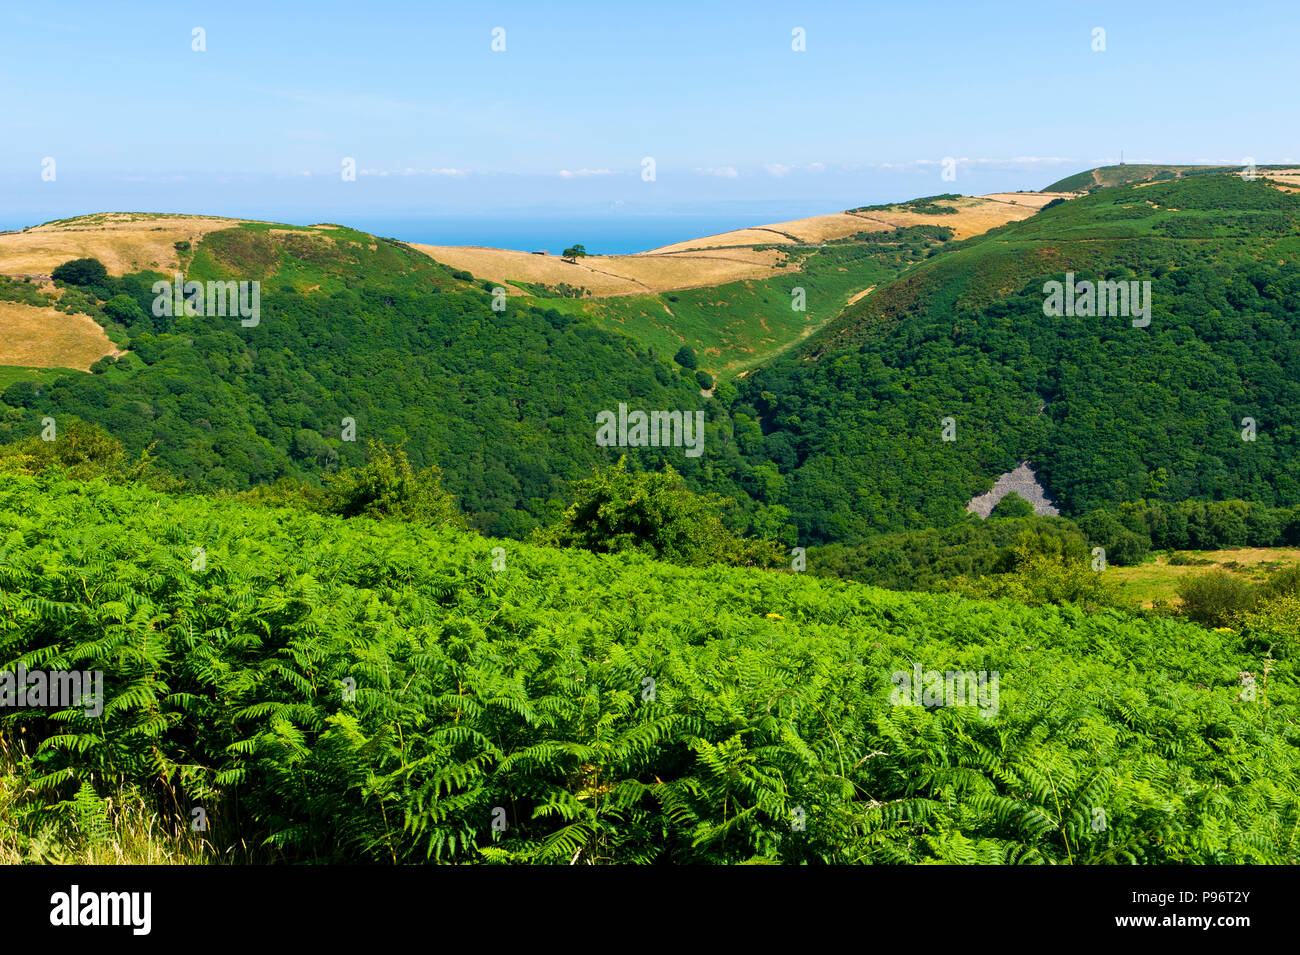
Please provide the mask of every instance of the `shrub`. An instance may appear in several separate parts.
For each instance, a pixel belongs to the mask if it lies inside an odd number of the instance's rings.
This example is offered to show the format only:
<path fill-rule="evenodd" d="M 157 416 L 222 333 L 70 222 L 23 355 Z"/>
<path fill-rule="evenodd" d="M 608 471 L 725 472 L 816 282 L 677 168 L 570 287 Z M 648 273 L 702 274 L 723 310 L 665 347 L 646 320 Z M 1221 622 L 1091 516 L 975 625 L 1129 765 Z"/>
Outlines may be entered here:
<path fill-rule="evenodd" d="M 713 388 L 715 383 L 714 377 L 710 374 L 702 370 L 698 370 L 695 375 L 696 381 L 702 389 L 708 390 Z"/>
<path fill-rule="evenodd" d="M 1033 505 L 1027 500 L 1015 492 L 1011 492 L 1003 497 L 992 510 L 989 518 L 996 519 L 1033 517 L 1035 513 Z"/>
<path fill-rule="evenodd" d="M 1300 596 L 1300 564 L 1291 564 L 1274 571 L 1259 588 L 1260 599 L 1267 599 L 1286 596 Z"/>
<path fill-rule="evenodd" d="M 72 419 L 65 424 L 61 423 L 57 427 L 55 440 L 47 441 L 40 436 L 34 436 L 22 441 L 0 446 L 0 469 L 12 472 L 36 474 L 51 466 L 75 471 L 81 477 L 97 476 L 120 466 L 123 451 L 121 444 L 97 426 Z"/>
<path fill-rule="evenodd" d="M 1293 654 L 1300 645 L 1300 596 L 1292 594 L 1261 601 L 1257 608 L 1241 614 L 1240 621 L 1252 630 L 1270 635 L 1281 642 L 1281 649 L 1288 654 Z"/>
<path fill-rule="evenodd" d="M 102 285 L 107 279 L 107 269 L 99 260 L 92 258 L 82 258 L 68 261 L 56 267 L 52 273 L 52 278 L 71 285 L 82 286 Z"/>
<path fill-rule="evenodd" d="M 36 382 L 20 380 L 7 387 L 0 395 L 0 401 L 14 408 L 33 407 L 35 403 L 43 393 L 42 389 Z"/>
<path fill-rule="evenodd" d="M 1092 570 L 1090 562 L 1082 558 L 1045 552 L 1030 535 L 1022 535 L 1013 549 L 1011 560 L 1014 571 L 975 578 L 959 577 L 950 582 L 951 588 L 966 596 L 995 599 L 1006 598 L 1031 606 L 1071 604 L 1088 611 L 1121 605 L 1118 592 L 1106 574 Z"/>
<path fill-rule="evenodd" d="M 1187 577 L 1179 582 L 1177 592 L 1182 602 L 1182 611 L 1189 619 L 1206 626 L 1216 627 L 1225 626 L 1237 616 L 1251 609 L 1257 600 L 1256 588 L 1251 583 L 1223 570 L 1214 570 Z"/>
<path fill-rule="evenodd" d="M 534 536 L 539 543 L 561 547 L 578 547 L 598 553 L 637 552 L 683 566 L 707 566 L 717 563 L 744 566 L 776 566 L 784 562 L 783 550 L 771 542 L 743 539 L 723 524 L 722 511 L 731 501 L 712 495 L 698 495 L 689 490 L 680 475 L 669 465 L 661 472 L 628 472 L 624 456 L 616 465 L 596 470 L 591 478 L 574 483 L 576 499 L 555 526 Z"/>
<path fill-rule="evenodd" d="M 78 480 L 104 478 L 113 481 L 135 481 L 162 489 L 175 488 L 179 483 L 174 477 L 154 467 L 149 451 L 153 446 L 143 451 L 137 460 L 131 461 L 124 452 L 121 443 L 98 426 L 73 417 L 58 422 L 55 440 L 47 441 L 40 435 L 0 446 L 0 472 L 38 475 L 50 471 L 59 472 Z"/>
<path fill-rule="evenodd" d="M 441 471 L 434 465 L 416 473 L 402 448 L 389 450 L 382 442 L 370 442 L 370 459 L 363 467 L 345 469 L 326 480 L 327 511 L 345 517 L 366 516 L 375 518 L 394 517 L 435 526 L 449 525 L 458 526 L 462 523 L 453 496 L 441 487 Z"/>
<path fill-rule="evenodd" d="M 1108 562 L 1121 566 L 1125 566 L 1140 563 L 1149 553 L 1151 542 L 1147 536 L 1137 533 L 1125 526 L 1118 515 L 1110 511 L 1098 510 L 1087 514 L 1077 521 L 1079 527 L 1093 544 L 1104 548 Z"/>
<path fill-rule="evenodd" d="M 235 492 L 228 496 L 242 502 L 275 507 L 286 507 L 322 513 L 330 513 L 332 503 L 328 493 L 316 485 L 292 477 L 282 477 L 273 485 L 258 485 L 246 490 Z"/>
<path fill-rule="evenodd" d="M 674 357 L 674 361 L 683 368 L 693 370 L 697 368 L 698 361 L 694 350 L 684 344 L 677 352 Z"/>
<path fill-rule="evenodd" d="M 1131 566 L 1142 562 L 1148 554 L 1150 549 L 1150 542 L 1147 537 L 1124 528 L 1112 540 L 1107 552 L 1107 560 L 1119 566 Z"/>
<path fill-rule="evenodd" d="M 114 296 L 105 303 L 103 307 L 104 312 L 111 318 L 129 329 L 141 326 L 143 330 L 153 331 L 153 324 L 150 317 L 131 296 L 124 294 L 119 294 Z"/>

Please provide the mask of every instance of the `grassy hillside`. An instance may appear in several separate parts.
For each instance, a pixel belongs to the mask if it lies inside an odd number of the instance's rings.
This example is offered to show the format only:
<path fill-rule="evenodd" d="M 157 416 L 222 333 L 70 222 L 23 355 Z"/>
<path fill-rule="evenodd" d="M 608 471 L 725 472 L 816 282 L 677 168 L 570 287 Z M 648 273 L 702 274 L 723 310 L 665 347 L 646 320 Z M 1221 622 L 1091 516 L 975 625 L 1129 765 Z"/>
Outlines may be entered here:
<path fill-rule="evenodd" d="M 1046 187 L 1044 193 L 1063 192 L 1085 192 L 1101 188 L 1129 185 L 1137 183 L 1171 181 L 1192 176 L 1238 174 L 1244 170 L 1244 166 L 1205 165 L 1125 164 L 1093 168 L 1062 179 Z M 1294 165 L 1256 165 L 1256 173 L 1261 176 L 1280 173 L 1295 173 Z M 1290 174 L 1280 177 L 1285 181 L 1291 179 Z"/>
<path fill-rule="evenodd" d="M 800 342 L 837 316 L 847 304 L 940 248 L 952 233 L 947 227 L 921 226 L 882 232 L 864 232 L 825 246 L 784 248 L 787 266 L 781 275 L 761 280 L 752 279 L 713 287 L 598 299 L 546 298 L 545 304 L 614 332 L 627 335 L 667 356 L 685 345 L 697 351 L 700 367 L 720 378 L 730 378 L 758 366 Z M 795 310 L 796 294 L 804 308 Z"/>
<path fill-rule="evenodd" d="M 149 269 L 169 271 L 181 264 L 181 256 L 176 243 L 196 244 L 209 232 L 235 227 L 240 220 L 216 217 L 152 213 L 97 213 L 53 221 L 20 230 L 0 233 L 0 275 L 49 275 L 54 268 L 66 261 L 87 256 L 98 258 L 113 276 Z"/>
<path fill-rule="evenodd" d="M 7 707 L 0 718 L 18 782 L 0 842 L 8 857 L 36 854 L 58 819 L 83 843 L 103 839 L 104 795 L 141 794 L 173 821 L 204 809 L 214 855 L 235 844 L 258 858 L 292 861 L 809 862 L 1295 863 L 1300 860 L 1300 716 L 1294 648 L 1265 633 L 1211 631 L 1176 622 L 891 592 L 788 573 L 672 567 L 641 559 L 545 549 L 395 522 L 347 520 L 197 497 L 173 498 L 138 488 L 15 476 L 0 484 L 0 654 L 6 663 L 105 672 L 103 716 Z M 914 669 L 997 673 L 997 692 L 972 705 L 900 705 L 894 676 Z M 1256 674 L 1255 691 L 1244 693 L 1241 672 Z"/>
<path fill-rule="evenodd" d="M 75 295 L 64 302 L 59 289 L 49 282 L 35 281 L 29 278 L 15 279 L 0 275 L 0 390 L 18 380 L 49 381 L 61 371 L 87 370 L 99 359 L 120 354 L 118 346 L 106 333 L 104 327 L 82 309 Z"/>
<path fill-rule="evenodd" d="M 1157 605 L 1178 606 L 1178 586 L 1183 579 L 1215 570 L 1221 570 L 1256 584 L 1266 581 L 1268 576 L 1282 568 L 1300 562 L 1300 548 L 1278 547 L 1274 548 L 1228 548 L 1211 551 L 1185 550 L 1155 555 L 1148 561 L 1135 566 L 1115 568 L 1112 576 L 1119 583 L 1122 593 L 1139 605 L 1149 607 Z"/>
<path fill-rule="evenodd" d="M 1006 223 L 1028 218 L 1053 197 L 1042 194 L 1008 194 L 988 197 L 949 196 L 942 206 L 923 200 L 864 208 L 751 228 L 684 241 L 636 255 L 590 256 L 571 263 L 560 258 L 498 249 L 415 246 L 441 262 L 542 299 L 550 305 L 670 355 L 686 344 L 698 353 L 701 368 L 723 379 L 751 370 L 807 337 L 881 282 L 936 251 L 948 238 L 969 238 Z M 795 289 L 801 290 L 801 308 L 793 308 Z"/>
<path fill-rule="evenodd" d="M 70 315 L 51 308 L 0 301 L 0 368 L 25 368 L 30 367 L 69 368 L 88 371 L 94 363 L 104 357 L 117 354 L 113 344 L 99 324 L 87 315 Z"/>

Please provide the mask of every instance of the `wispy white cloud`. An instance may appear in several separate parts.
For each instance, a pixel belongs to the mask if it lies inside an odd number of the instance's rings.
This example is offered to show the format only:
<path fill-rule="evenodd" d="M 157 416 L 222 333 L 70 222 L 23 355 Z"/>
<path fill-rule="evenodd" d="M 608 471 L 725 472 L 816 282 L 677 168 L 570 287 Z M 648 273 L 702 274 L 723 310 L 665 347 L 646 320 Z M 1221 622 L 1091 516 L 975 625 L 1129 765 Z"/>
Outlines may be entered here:
<path fill-rule="evenodd" d="M 33 18 L 12 10 L 5 11 L 9 17 L 27 25 L 50 30 L 74 33 L 87 33 L 89 28 L 74 22 L 44 20 Z"/>
<path fill-rule="evenodd" d="M 714 176 L 722 178 L 738 178 L 739 174 L 735 168 L 730 166 L 722 167 L 696 168 L 695 173 L 703 175 Z"/>
<path fill-rule="evenodd" d="M 827 168 L 824 162 L 812 162 L 810 163 L 795 163 L 791 164 L 775 163 L 768 163 L 763 165 L 763 169 L 772 177 L 781 178 L 797 172 L 811 173 L 815 174 L 824 172 Z"/>
<path fill-rule="evenodd" d="M 879 164 L 879 168 L 904 168 L 909 165 L 924 166 L 934 166 L 941 165 L 950 160 L 954 161 L 958 164 L 996 166 L 1017 166 L 1067 163 L 1080 161 L 1075 159 L 1066 157 L 1051 157 L 1023 156 L 1010 158 L 947 157 L 943 159 L 916 159 L 912 163 L 888 164 Z"/>
<path fill-rule="evenodd" d="M 421 169 L 408 167 L 403 169 L 389 170 L 364 169 L 359 170 L 359 174 L 365 176 L 436 176 L 461 177 L 470 175 L 468 170 L 452 168 L 439 168 Z"/>
<path fill-rule="evenodd" d="M 583 169 L 571 170 L 563 169 L 559 170 L 558 175 L 562 178 L 586 178 L 590 177 L 611 175 L 612 171 L 608 169 L 593 169 L 581 168 Z"/>
<path fill-rule="evenodd" d="M 121 181 L 137 183 L 162 183 L 185 182 L 190 180 L 189 175 L 179 174 L 171 174 L 173 175 L 158 176 L 127 175 L 120 177 Z"/>
<path fill-rule="evenodd" d="M 938 167 L 950 162 L 960 165 L 1008 168 L 1018 168 L 1067 163 L 1081 163 L 1082 161 L 1067 157 L 1029 156 L 1003 158 L 983 157 L 945 157 L 941 159 L 926 158 L 895 161 L 842 163 L 837 168 L 845 173 L 868 169 L 887 170 L 904 170 L 922 167 Z M 807 167 L 811 171 L 819 171 L 825 167 L 819 163 L 812 163 Z M 1118 160 L 1094 160 L 1093 165 L 1104 165 Z M 1146 160 L 1132 160 L 1137 163 Z"/>

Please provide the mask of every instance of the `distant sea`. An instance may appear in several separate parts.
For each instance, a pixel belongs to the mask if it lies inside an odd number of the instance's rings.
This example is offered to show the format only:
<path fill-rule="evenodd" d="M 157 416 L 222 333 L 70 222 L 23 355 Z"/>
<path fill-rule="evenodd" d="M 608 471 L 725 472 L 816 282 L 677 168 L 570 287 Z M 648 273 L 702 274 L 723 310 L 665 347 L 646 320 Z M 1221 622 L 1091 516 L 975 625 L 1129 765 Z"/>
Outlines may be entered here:
<path fill-rule="evenodd" d="M 734 203 L 734 208 L 665 212 L 530 210 L 505 215 L 498 210 L 482 214 L 459 213 L 414 215 L 294 208 L 202 208 L 201 213 L 305 225 L 320 222 L 333 222 L 383 237 L 435 245 L 469 245 L 557 253 L 574 244 L 582 244 L 589 254 L 627 254 L 647 251 L 664 245 L 748 227 L 840 211 L 848 205 L 832 201 L 764 200 Z M 0 211 L 0 230 L 21 228 L 79 212 L 50 209 L 20 217 Z"/>
<path fill-rule="evenodd" d="M 624 254 L 642 252 L 676 242 L 768 223 L 839 210 L 829 207 L 820 211 L 805 203 L 784 208 L 749 212 L 571 216 L 553 215 L 531 217 L 473 216 L 434 216 L 402 218 L 350 216 L 337 222 L 383 237 L 436 245 L 469 245 L 557 253 L 574 244 L 582 244 L 589 254 Z"/>

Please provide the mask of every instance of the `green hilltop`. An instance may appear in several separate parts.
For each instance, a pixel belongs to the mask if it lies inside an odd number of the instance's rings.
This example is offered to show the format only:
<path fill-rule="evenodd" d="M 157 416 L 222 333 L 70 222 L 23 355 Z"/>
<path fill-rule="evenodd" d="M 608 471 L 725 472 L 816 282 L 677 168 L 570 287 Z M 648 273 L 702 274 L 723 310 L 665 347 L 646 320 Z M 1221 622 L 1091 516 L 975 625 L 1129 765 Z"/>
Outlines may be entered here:
<path fill-rule="evenodd" d="M 1085 192 L 1100 188 L 1106 188 L 1144 182 L 1177 180 L 1192 176 L 1240 173 L 1245 166 L 1204 165 L 1118 164 L 1090 169 L 1064 178 L 1044 188 L 1042 192 Z M 1259 165 L 1256 170 L 1291 168 L 1282 165 Z"/>

